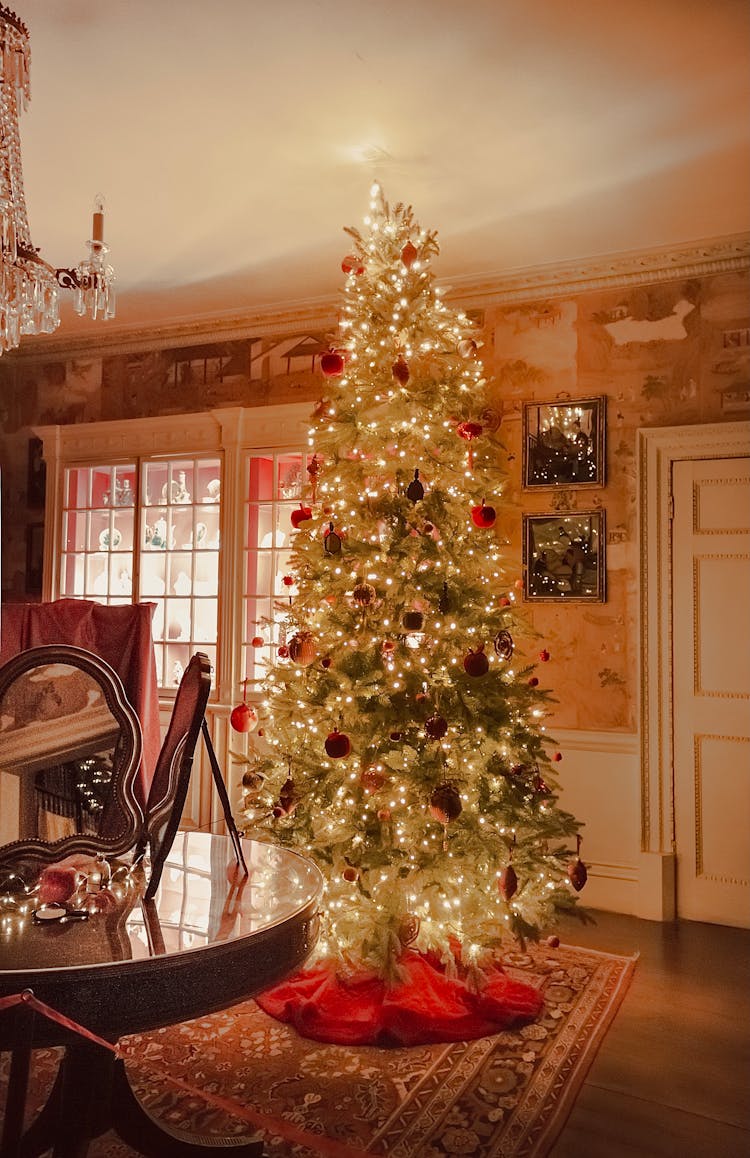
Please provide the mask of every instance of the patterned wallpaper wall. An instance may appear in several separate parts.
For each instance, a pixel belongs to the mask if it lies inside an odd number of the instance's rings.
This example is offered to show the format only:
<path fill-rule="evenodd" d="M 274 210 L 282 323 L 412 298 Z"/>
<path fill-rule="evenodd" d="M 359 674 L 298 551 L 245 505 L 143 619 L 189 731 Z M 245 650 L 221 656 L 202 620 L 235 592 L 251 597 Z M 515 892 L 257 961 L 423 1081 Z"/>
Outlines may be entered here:
<path fill-rule="evenodd" d="M 527 617 L 552 656 L 544 673 L 559 702 L 549 727 L 635 732 L 637 719 L 638 559 L 635 436 L 639 427 L 731 421 L 750 417 L 750 278 L 745 273 L 725 273 L 693 280 L 646 285 L 513 306 L 487 306 L 481 315 L 481 356 L 492 385 L 508 457 L 508 507 L 500 531 L 509 539 L 509 574 L 521 578 L 522 515 L 604 508 L 607 528 L 607 600 L 602 603 L 533 603 L 526 606 Z M 29 487 L 29 438 L 32 424 L 72 423 L 194 411 L 238 404 L 247 406 L 318 399 L 323 391 L 314 360 L 326 343 L 322 333 L 297 332 L 282 338 L 277 336 L 46 363 L 6 359 L 0 361 L 0 454 L 3 491 L 3 599 L 34 598 L 34 576 L 27 575 L 27 549 L 44 517 Z M 573 400 L 607 396 L 607 486 L 583 490 L 563 484 L 550 491 L 522 487 L 522 419 L 524 402 Z"/>

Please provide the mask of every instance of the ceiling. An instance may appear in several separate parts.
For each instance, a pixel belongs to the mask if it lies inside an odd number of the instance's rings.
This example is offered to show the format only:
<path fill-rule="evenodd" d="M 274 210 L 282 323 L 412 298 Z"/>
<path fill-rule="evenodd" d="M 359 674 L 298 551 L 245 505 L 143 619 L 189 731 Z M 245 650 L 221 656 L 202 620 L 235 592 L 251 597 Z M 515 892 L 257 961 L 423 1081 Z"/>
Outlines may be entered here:
<path fill-rule="evenodd" d="M 745 0 L 570 0 L 149 0 L 9 0 L 32 35 L 31 104 L 21 120 L 25 190 L 33 241 L 48 261 L 65 267 L 84 255 L 94 194 L 106 196 L 106 235 L 118 280 L 118 329 L 219 313 L 287 306 L 334 295 L 343 282 L 339 261 L 349 248 L 341 227 L 362 221 L 373 176 L 381 180 L 387 197 L 412 203 L 421 225 L 438 230 L 442 253 L 436 270 L 444 281 L 727 235 L 750 229 L 750 7 Z M 64 325 L 71 333 L 83 325 L 66 309 Z"/>

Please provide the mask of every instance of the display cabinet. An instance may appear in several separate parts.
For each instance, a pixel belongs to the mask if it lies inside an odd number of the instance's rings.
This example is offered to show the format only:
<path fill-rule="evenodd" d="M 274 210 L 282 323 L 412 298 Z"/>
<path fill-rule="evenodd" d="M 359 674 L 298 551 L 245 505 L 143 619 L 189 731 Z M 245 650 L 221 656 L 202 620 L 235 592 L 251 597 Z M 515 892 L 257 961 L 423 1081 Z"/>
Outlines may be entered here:
<path fill-rule="evenodd" d="M 277 603 L 289 598 L 290 589 L 284 585 L 293 530 L 290 513 L 300 500 L 305 475 L 309 406 L 295 405 L 230 408 L 203 413 L 134 420 L 36 428 L 47 465 L 43 599 L 70 597 L 117 603 L 143 601 L 156 603 L 153 628 L 163 721 L 168 721 L 174 691 L 190 657 L 197 649 L 209 655 L 214 670 L 209 722 L 215 747 L 223 758 L 226 778 L 233 788 L 231 751 L 241 747 L 241 738 L 229 732 L 228 716 L 247 679 L 250 694 L 262 677 L 265 663 L 282 638 L 284 616 Z M 191 819 L 205 823 L 212 818 L 210 769 L 198 780 L 198 798 L 189 808 Z"/>

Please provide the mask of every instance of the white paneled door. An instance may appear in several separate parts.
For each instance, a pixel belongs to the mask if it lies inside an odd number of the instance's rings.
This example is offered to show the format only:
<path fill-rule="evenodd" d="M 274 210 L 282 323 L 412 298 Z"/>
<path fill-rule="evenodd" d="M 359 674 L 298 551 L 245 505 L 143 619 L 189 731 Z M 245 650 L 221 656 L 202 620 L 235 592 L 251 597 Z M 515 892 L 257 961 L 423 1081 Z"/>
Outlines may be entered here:
<path fill-rule="evenodd" d="M 679 918 L 746 927 L 750 926 L 750 458 L 676 460 L 673 465 L 674 511 L 672 549 L 673 605 L 673 684 L 674 824 L 677 864 L 677 911 Z"/>

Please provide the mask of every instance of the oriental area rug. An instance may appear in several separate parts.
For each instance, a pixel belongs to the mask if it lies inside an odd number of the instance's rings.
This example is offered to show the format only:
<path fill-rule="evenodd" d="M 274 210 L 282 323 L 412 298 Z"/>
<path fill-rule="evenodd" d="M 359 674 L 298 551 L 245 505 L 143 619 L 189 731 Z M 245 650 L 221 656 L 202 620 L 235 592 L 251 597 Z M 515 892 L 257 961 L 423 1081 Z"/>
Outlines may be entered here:
<path fill-rule="evenodd" d="M 330 1045 L 304 1039 L 292 1028 L 267 1016 L 253 1000 L 198 1020 L 122 1040 L 120 1046 L 133 1088 L 151 1116 L 166 1125 L 202 1136 L 253 1135 L 260 1124 L 267 1157 L 322 1155 L 344 1158 L 364 1153 L 399 1158 L 444 1158 L 471 1154 L 484 1158 L 539 1158 L 548 1153 L 563 1126 L 590 1065 L 627 990 L 636 960 L 563 945 L 553 950 L 543 945 L 505 953 L 502 965 L 511 976 L 542 989 L 545 1004 L 534 1023 L 468 1042 L 392 1048 Z M 29 1113 L 44 1102 L 54 1076 L 58 1050 L 36 1050 L 29 1101 Z M 89 1158 L 130 1158 L 135 1152 L 108 1133 L 91 1144 Z"/>

